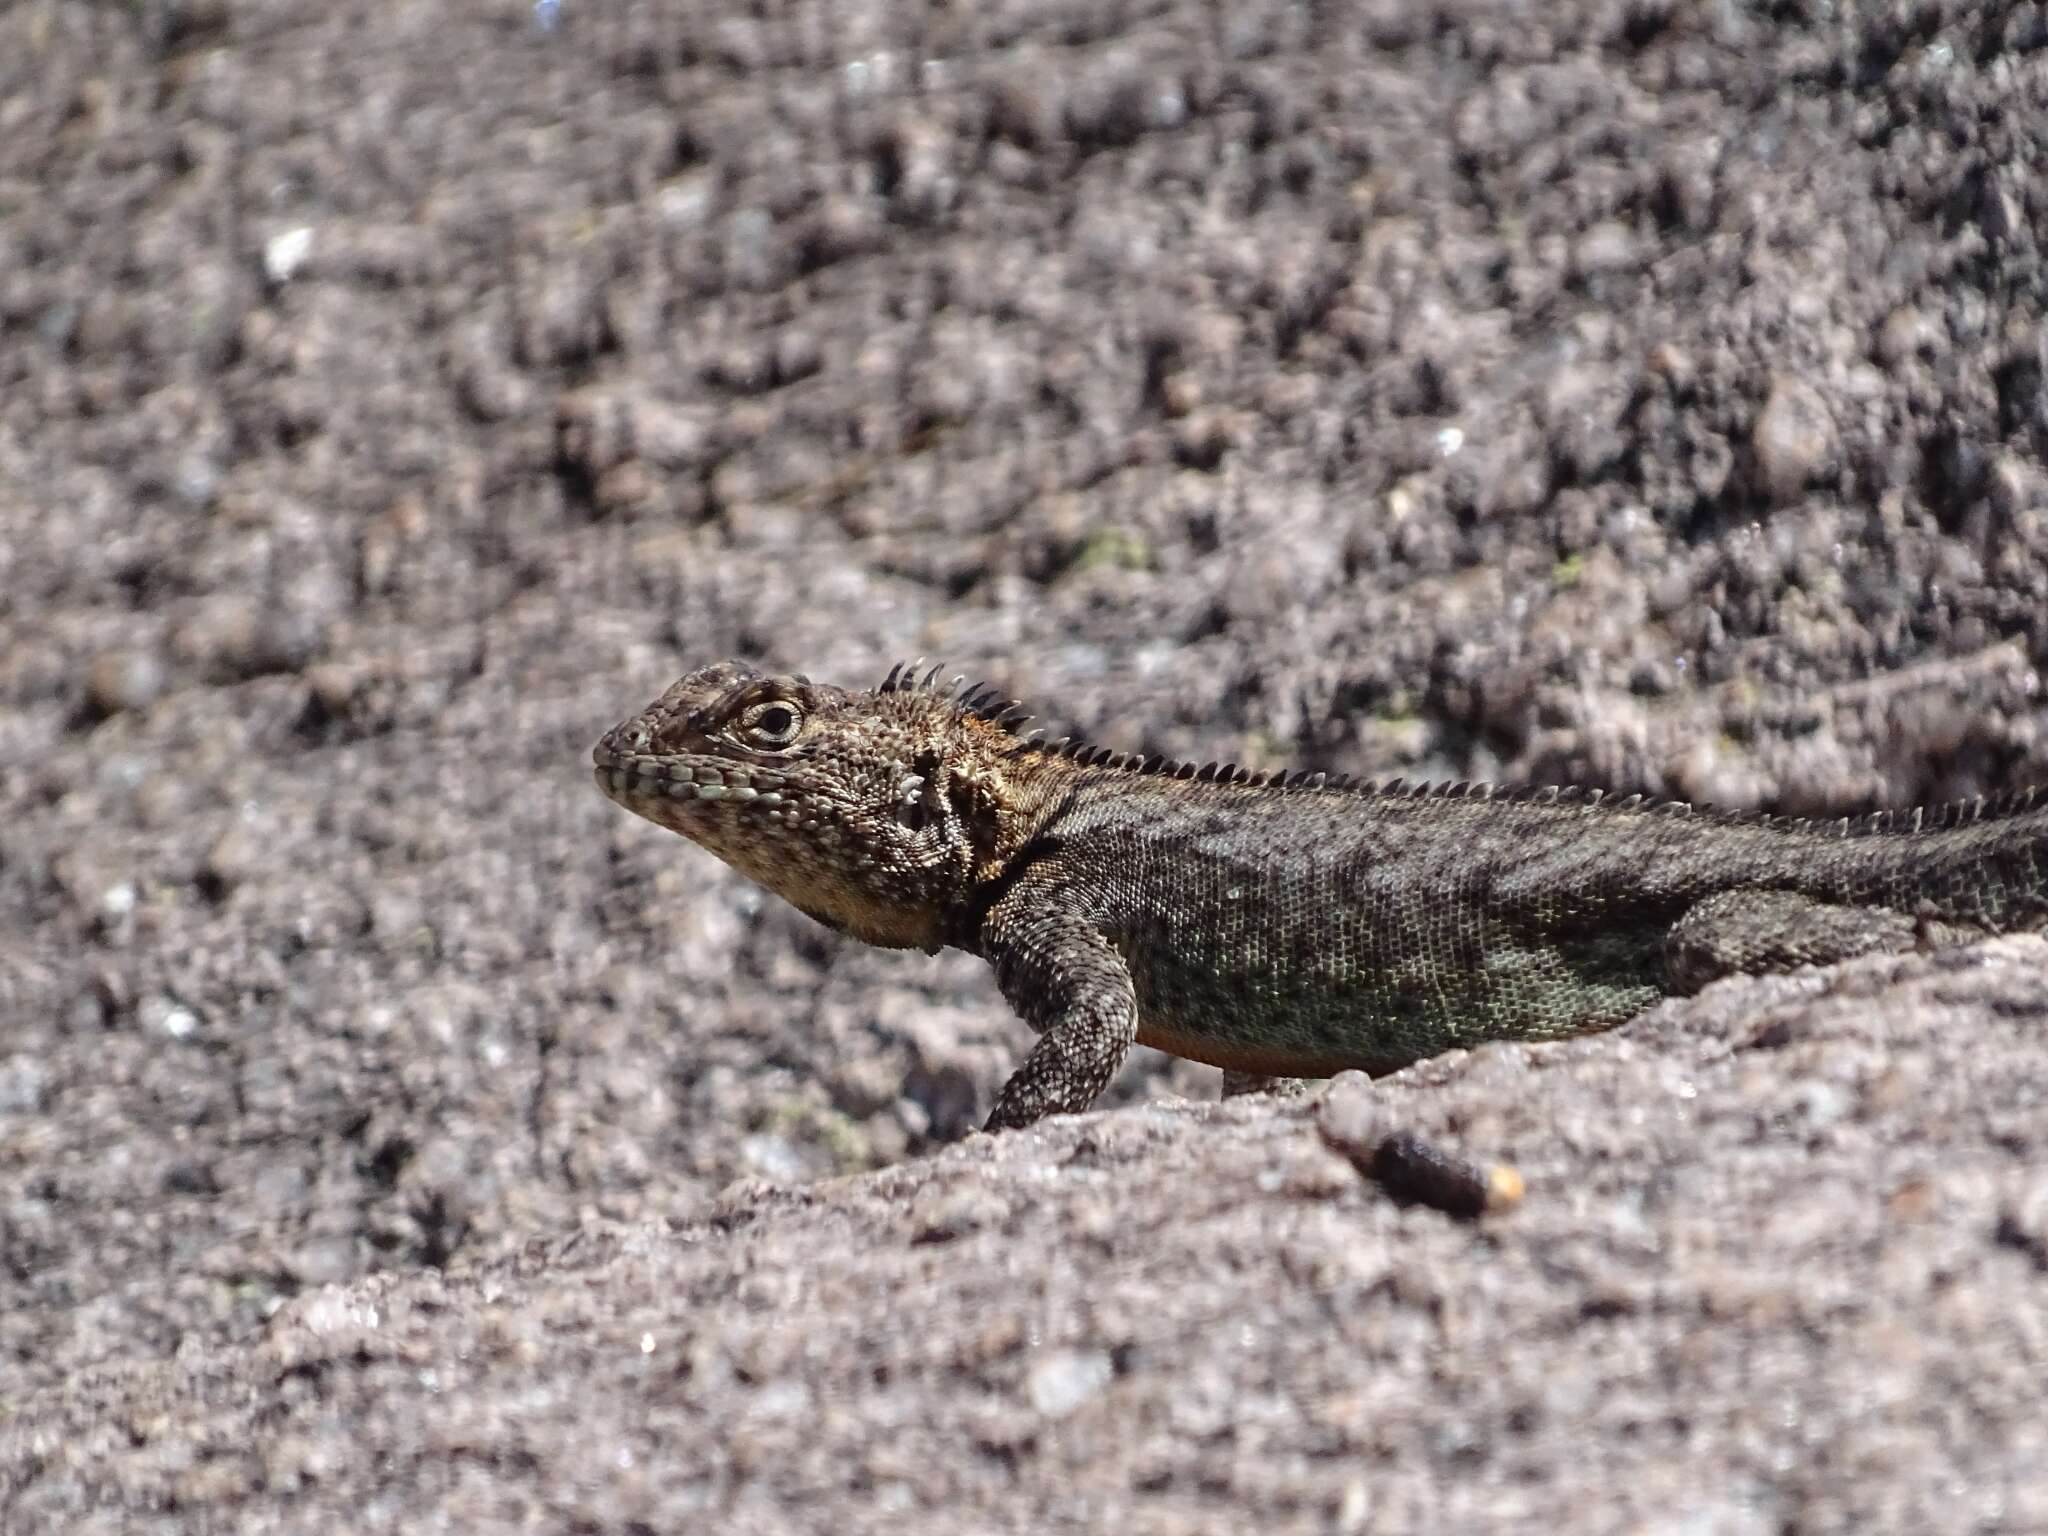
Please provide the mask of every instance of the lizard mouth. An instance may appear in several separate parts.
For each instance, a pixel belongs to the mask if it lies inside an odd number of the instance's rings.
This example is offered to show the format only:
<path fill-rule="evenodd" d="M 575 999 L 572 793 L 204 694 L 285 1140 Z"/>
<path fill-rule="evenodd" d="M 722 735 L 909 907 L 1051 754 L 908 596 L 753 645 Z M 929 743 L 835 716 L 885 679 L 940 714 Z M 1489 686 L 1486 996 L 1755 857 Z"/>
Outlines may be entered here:
<path fill-rule="evenodd" d="M 654 804 L 691 805 L 728 802 L 772 810 L 785 804 L 783 774 L 703 757 L 682 760 L 675 757 L 622 753 L 600 746 L 593 754 L 593 773 L 598 788 L 613 800 L 636 812 Z"/>

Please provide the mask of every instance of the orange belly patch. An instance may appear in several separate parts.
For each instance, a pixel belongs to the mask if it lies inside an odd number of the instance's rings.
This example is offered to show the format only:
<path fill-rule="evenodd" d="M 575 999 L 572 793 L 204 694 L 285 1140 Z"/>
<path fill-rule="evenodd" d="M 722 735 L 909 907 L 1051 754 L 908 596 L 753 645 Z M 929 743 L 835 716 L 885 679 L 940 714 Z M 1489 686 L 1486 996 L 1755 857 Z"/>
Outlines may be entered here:
<path fill-rule="evenodd" d="M 1137 1035 L 1138 1042 L 1175 1056 L 1233 1071 L 1273 1076 L 1326 1077 L 1345 1070 L 1360 1069 L 1379 1074 L 1393 1069 L 1393 1064 L 1369 1061 L 1354 1054 L 1292 1050 L 1285 1047 L 1223 1041 L 1211 1037 L 1140 1025 Z"/>

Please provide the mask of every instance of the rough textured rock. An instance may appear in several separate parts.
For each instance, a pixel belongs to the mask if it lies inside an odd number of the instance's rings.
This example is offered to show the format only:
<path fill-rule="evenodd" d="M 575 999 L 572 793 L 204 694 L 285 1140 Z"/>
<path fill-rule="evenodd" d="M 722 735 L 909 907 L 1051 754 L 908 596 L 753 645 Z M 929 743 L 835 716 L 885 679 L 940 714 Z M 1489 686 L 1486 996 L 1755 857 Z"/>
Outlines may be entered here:
<path fill-rule="evenodd" d="M 1391 1086 L 1409 1127 L 1529 1175 L 1524 1208 L 1476 1228 L 1389 1204 L 1319 1147 L 1309 1110 L 1147 1108 L 953 1152 L 1025 1042 L 976 964 L 850 951 L 591 791 L 588 743 L 692 662 L 726 654 L 857 680 L 908 654 L 944 656 L 1121 748 L 1416 777 L 1540 777 L 1818 813 L 2048 780 L 2038 669 L 2048 657 L 2047 24 L 2037 3 L 1503 5 L 718 4 L 41 0 L 0 9 L 0 1496 L 8 1529 L 527 1523 L 680 1524 L 691 1501 L 735 1525 L 863 1528 L 1027 1505 L 1069 1524 L 1174 1525 L 1232 1503 L 1273 1529 L 1553 1520 L 1655 1529 L 2021 1528 L 2038 1522 L 2043 1061 L 2032 955 L 1729 990 L 1609 1040 L 1423 1069 Z M 1213 1076 L 1145 1057 L 1125 1074 L 1121 1102 L 1214 1094 Z"/>
<path fill-rule="evenodd" d="M 1236 1505 L 1273 1531 L 1523 1528 L 1539 1523 L 1582 1531 L 2026 1530 L 2048 1521 L 2048 1429 L 2041 1420 L 2044 1159 L 2048 1159 L 2048 942 L 2031 938 L 1809 977 L 1725 983 L 1604 1039 L 1458 1053 L 1379 1084 L 1348 1074 L 1318 1103 L 1157 1104 L 1058 1121 L 872 1174 L 791 1188 L 747 1180 L 672 1221 L 585 1221 L 478 1258 L 306 1291 L 250 1338 L 106 1364 L 12 1400 L 0 1423 L 0 1481 L 20 1530 L 352 1529 L 674 1529 L 710 1518 L 730 1531 L 890 1531 L 909 1521 L 966 1529 L 1205 1529 Z M 1468 1222 L 1394 1203 L 1326 1147 L 1317 1123 L 1362 1118 L 1517 1170 L 1529 1193 L 1516 1211 Z"/>

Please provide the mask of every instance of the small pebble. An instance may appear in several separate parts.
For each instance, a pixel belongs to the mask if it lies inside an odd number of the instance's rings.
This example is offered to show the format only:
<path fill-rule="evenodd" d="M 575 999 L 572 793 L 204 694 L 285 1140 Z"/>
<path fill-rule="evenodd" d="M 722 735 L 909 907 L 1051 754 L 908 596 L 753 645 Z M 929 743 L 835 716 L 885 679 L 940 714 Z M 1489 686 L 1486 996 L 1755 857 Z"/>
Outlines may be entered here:
<path fill-rule="evenodd" d="M 806 330 L 791 330 L 782 334 L 776 342 L 774 356 L 774 375 L 776 384 L 786 385 L 817 373 L 822 366 L 822 356 L 816 337 Z"/>
<path fill-rule="evenodd" d="M 1889 313 L 1880 329 L 1877 342 L 1878 356 L 1889 366 L 1895 368 L 1919 354 L 1932 351 L 1938 343 L 1939 337 L 1934 327 L 1920 311 L 1910 306 L 1902 306 Z"/>
<path fill-rule="evenodd" d="M 38 1057 L 22 1052 L 0 1061 L 0 1113 L 34 1113 L 42 1110 L 47 1100 L 50 1077 L 48 1069 Z"/>
<path fill-rule="evenodd" d="M 191 1038 L 199 1030 L 199 1019 L 190 1009 L 161 994 L 143 1001 L 138 1011 L 139 1021 L 146 1032 L 181 1041 Z"/>
<path fill-rule="evenodd" d="M 262 259 L 265 275 L 273 285 L 281 285 L 289 281 L 304 265 L 312 250 L 314 235 L 312 227 L 300 226 L 281 232 L 265 243 Z"/>
<path fill-rule="evenodd" d="M 116 714 L 145 708 L 162 693 L 167 679 L 160 658 L 150 651 L 122 651 L 102 655 L 92 663 L 86 678 L 86 697 L 89 710 L 94 718 L 106 718 Z"/>
<path fill-rule="evenodd" d="M 360 669 L 343 663 L 329 662 L 310 667 L 304 675 L 308 690 L 308 703 L 318 722 L 339 719 L 344 715 L 362 688 L 364 677 Z"/>
<path fill-rule="evenodd" d="M 199 872 L 200 887 L 209 899 L 219 901 L 240 884 L 258 867 L 264 850 L 250 827 L 237 823 L 216 840 L 203 859 Z"/>
<path fill-rule="evenodd" d="M 1107 1384 L 1113 1374 L 1113 1366 L 1108 1354 L 1099 1350 L 1058 1349 L 1048 1353 L 1033 1366 L 1028 1376 L 1027 1391 L 1033 1408 L 1046 1418 L 1058 1419 L 1070 1415 Z"/>
<path fill-rule="evenodd" d="M 2017 1250 L 2029 1257 L 2040 1272 L 2048 1275 L 2048 1174 L 2036 1176 L 2004 1201 L 1994 1229 L 1994 1240 L 2001 1246 Z"/>
<path fill-rule="evenodd" d="M 1188 468 L 1212 472 L 1218 467 L 1227 451 L 1236 445 L 1240 435 L 1237 422 L 1230 413 L 1214 410 L 1201 410 L 1176 423 L 1173 434 L 1175 459 Z"/>
<path fill-rule="evenodd" d="M 1759 488 L 1772 503 L 1783 506 L 1797 500 L 1833 457 L 1835 450 L 1835 428 L 1826 404 L 1810 385 L 1782 376 L 1775 383 L 1752 429 L 1751 444 L 1755 457 Z"/>

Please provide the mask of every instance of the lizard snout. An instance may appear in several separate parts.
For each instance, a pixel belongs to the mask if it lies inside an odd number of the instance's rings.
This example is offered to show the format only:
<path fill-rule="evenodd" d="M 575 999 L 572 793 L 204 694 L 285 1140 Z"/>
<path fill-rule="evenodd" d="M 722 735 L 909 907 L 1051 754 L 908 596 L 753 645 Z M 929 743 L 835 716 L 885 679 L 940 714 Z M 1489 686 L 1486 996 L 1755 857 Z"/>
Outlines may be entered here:
<path fill-rule="evenodd" d="M 640 720 L 634 719 L 620 724 L 607 731 L 592 749 L 592 762 L 599 767 L 611 766 L 621 756 L 645 753 L 648 749 L 651 733 Z"/>

